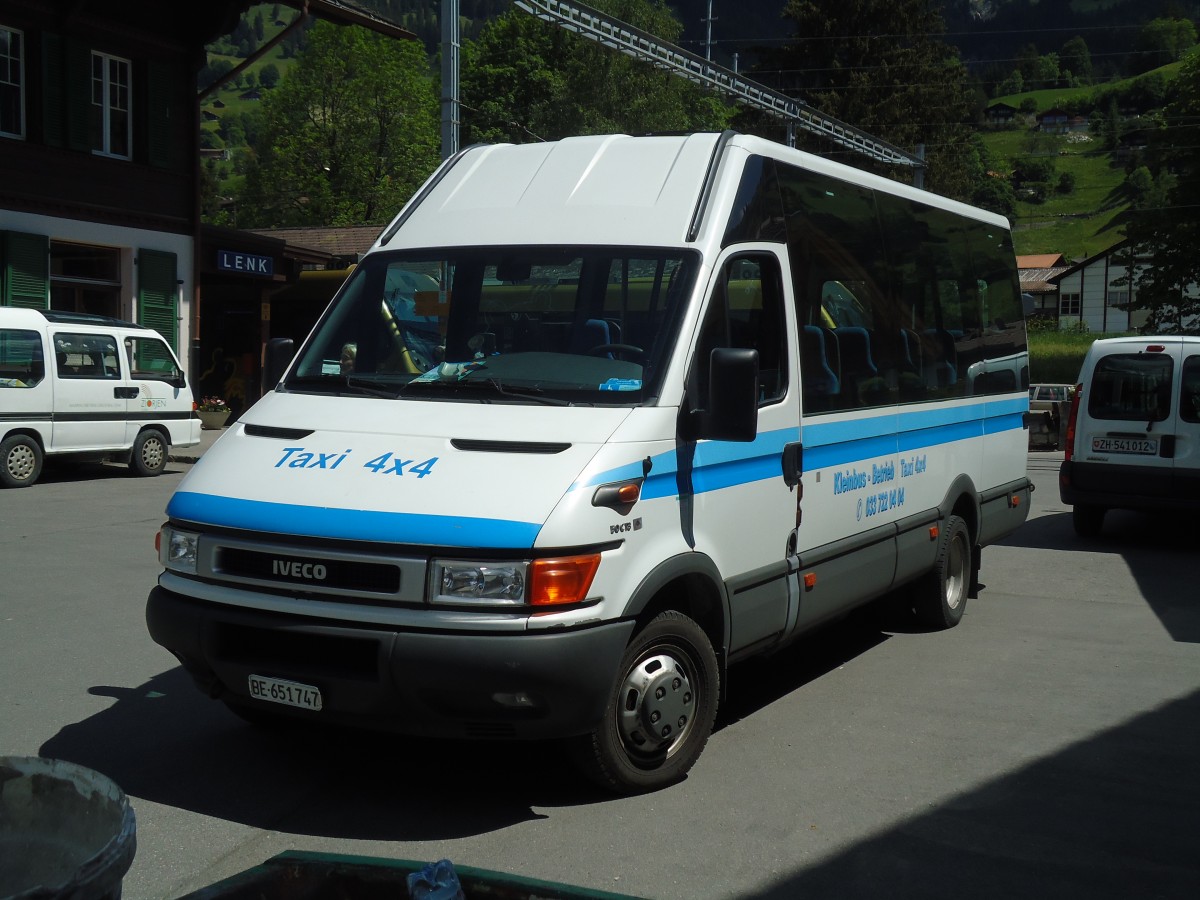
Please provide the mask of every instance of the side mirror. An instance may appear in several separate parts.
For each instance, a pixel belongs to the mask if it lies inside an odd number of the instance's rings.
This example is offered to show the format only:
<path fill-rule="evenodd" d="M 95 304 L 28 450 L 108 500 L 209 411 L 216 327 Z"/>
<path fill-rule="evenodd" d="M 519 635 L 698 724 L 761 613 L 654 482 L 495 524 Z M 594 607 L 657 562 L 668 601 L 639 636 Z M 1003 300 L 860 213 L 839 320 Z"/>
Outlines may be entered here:
<path fill-rule="evenodd" d="M 295 351 L 294 342 L 291 338 L 271 338 L 265 346 L 262 373 L 261 393 L 265 394 L 274 389 L 279 382 L 292 359 Z"/>
<path fill-rule="evenodd" d="M 690 414 L 689 438 L 743 442 L 753 441 L 757 436 L 757 418 L 759 387 L 759 356 L 756 350 L 740 348 L 717 348 L 712 351 L 709 363 L 709 387 L 704 409 L 696 410 Z"/>

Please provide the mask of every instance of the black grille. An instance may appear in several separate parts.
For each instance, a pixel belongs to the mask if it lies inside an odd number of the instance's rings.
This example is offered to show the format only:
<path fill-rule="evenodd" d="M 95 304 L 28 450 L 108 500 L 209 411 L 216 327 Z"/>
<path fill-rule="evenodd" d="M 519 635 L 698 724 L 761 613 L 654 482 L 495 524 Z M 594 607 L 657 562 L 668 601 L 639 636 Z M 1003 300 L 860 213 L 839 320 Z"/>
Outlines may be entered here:
<path fill-rule="evenodd" d="M 216 566 L 220 574 L 306 587 L 316 591 L 334 589 L 348 591 L 395 595 L 400 589 L 400 569 L 395 564 L 306 557 L 226 547 L 219 549 Z"/>

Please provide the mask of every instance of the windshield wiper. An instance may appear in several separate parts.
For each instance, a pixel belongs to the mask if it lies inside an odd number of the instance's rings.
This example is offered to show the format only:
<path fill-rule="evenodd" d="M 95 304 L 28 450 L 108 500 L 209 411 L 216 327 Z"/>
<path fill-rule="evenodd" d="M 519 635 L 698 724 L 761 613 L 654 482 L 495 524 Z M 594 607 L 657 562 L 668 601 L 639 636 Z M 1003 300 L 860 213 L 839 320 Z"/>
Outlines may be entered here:
<path fill-rule="evenodd" d="M 345 386 L 357 389 L 364 393 L 388 399 L 396 399 L 406 385 L 399 388 L 386 389 L 379 387 L 377 382 L 373 382 L 358 376 L 349 375 L 345 377 Z"/>
<path fill-rule="evenodd" d="M 571 402 L 560 398 L 548 396 L 541 388 L 530 388 L 526 390 L 514 390 L 503 385 L 498 378 L 492 377 L 482 381 L 470 382 L 475 384 L 486 383 L 492 386 L 499 394 L 520 399 L 527 399 L 549 405 L 570 406 Z"/>

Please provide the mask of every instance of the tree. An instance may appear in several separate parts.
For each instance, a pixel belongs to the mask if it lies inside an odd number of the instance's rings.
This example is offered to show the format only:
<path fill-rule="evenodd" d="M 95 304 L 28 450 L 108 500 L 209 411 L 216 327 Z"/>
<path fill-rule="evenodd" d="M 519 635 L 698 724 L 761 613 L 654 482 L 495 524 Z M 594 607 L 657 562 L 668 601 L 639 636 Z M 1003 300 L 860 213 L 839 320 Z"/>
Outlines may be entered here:
<path fill-rule="evenodd" d="M 264 88 L 268 89 L 272 89 L 278 84 L 280 77 L 280 73 L 278 67 L 273 63 L 266 63 L 259 71 L 258 76 L 260 85 Z"/>
<path fill-rule="evenodd" d="M 1181 59 L 1185 52 L 1197 43 L 1197 34 L 1195 26 L 1190 19 L 1182 18 L 1156 18 L 1147 23 L 1139 33 L 1136 44 L 1139 55 L 1138 71 L 1143 72 Z"/>
<path fill-rule="evenodd" d="M 1133 211 L 1126 229 L 1127 239 L 1138 257 L 1147 261 L 1134 280 L 1132 308 L 1148 310 L 1150 330 L 1178 330 L 1200 313 L 1200 300 L 1195 287 L 1200 284 L 1200 257 L 1195 248 L 1200 245 L 1200 163 L 1194 149 L 1200 142 L 1200 57 L 1193 56 L 1183 64 L 1175 83 L 1176 98 L 1166 106 L 1164 120 L 1172 126 L 1152 133 L 1147 155 L 1158 174 L 1152 182 L 1147 173 L 1131 173 L 1131 189 L 1143 191 L 1138 199 L 1141 209 Z"/>
<path fill-rule="evenodd" d="M 722 129 L 731 117 L 726 104 L 712 92 L 705 91 L 668 72 L 541 21 L 518 10 L 510 10 L 487 24 L 476 40 L 465 42 L 462 55 L 463 142 L 551 140 L 574 134 L 621 132 L 633 133 Z M 683 28 L 661 0 L 593 0 L 591 5 L 642 30 L 674 42 Z"/>
<path fill-rule="evenodd" d="M 1091 84 L 1093 80 L 1093 69 L 1090 51 L 1086 43 L 1082 37 L 1076 35 L 1065 43 L 1059 55 L 1061 68 L 1066 72 L 1070 72 L 1077 84 Z"/>
<path fill-rule="evenodd" d="M 417 42 L 393 40 L 363 29 L 318 21 L 310 30 L 297 63 L 263 101 L 261 133 L 251 145 L 255 154 L 238 199 L 239 227 L 382 224 L 393 216 L 438 163 L 437 101 L 423 48 Z"/>
<path fill-rule="evenodd" d="M 928 0 L 838 0 L 837 4 L 816 0 L 789 0 L 783 13 L 794 35 L 787 45 L 765 55 L 756 77 L 832 116 L 909 151 L 923 143 L 927 150 L 926 187 L 965 200 L 972 195 L 978 174 L 967 137 L 981 112 L 957 51 L 942 39 L 945 29 L 935 4 Z M 867 166 L 865 158 L 856 155 L 844 157 L 853 164 Z"/>

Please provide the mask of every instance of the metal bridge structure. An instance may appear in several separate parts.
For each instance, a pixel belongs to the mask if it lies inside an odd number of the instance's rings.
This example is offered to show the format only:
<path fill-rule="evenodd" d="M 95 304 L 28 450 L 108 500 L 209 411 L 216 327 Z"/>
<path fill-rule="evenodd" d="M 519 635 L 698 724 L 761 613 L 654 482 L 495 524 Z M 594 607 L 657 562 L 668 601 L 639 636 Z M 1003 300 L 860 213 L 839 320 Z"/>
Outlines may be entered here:
<path fill-rule="evenodd" d="M 787 144 L 794 147 L 796 128 L 817 135 L 837 145 L 882 163 L 913 168 L 916 185 L 921 187 L 925 164 L 923 158 L 872 136 L 857 128 L 818 111 L 804 102 L 768 88 L 706 59 L 584 5 L 563 0 L 514 0 L 515 6 L 545 21 L 684 78 L 700 86 L 714 90 L 743 104 L 771 115 L 787 124 Z"/>

